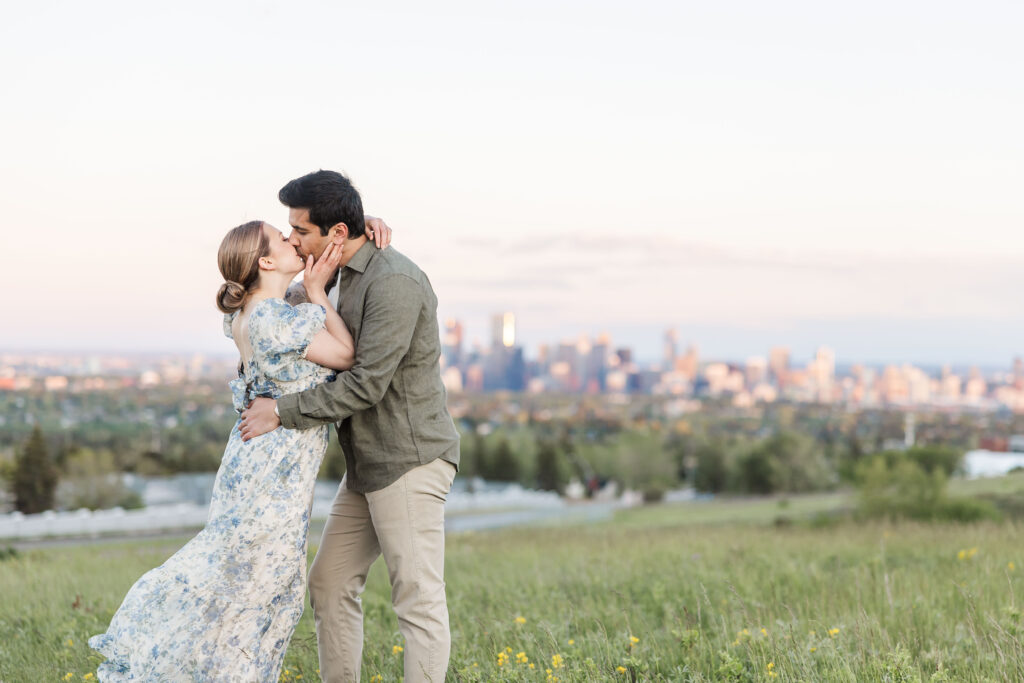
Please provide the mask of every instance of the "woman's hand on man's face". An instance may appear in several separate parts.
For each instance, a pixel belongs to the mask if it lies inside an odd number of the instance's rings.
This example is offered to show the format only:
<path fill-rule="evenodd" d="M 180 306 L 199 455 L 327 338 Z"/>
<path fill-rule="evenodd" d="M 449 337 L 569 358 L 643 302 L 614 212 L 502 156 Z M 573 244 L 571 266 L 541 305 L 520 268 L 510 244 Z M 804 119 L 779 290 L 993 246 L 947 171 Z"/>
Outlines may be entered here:
<path fill-rule="evenodd" d="M 326 299 L 327 283 L 335 273 L 341 262 L 345 242 L 344 238 L 336 239 L 326 247 L 319 259 L 314 260 L 312 255 L 307 257 L 303 281 L 307 294 L 312 302 L 321 303 L 321 298 Z"/>

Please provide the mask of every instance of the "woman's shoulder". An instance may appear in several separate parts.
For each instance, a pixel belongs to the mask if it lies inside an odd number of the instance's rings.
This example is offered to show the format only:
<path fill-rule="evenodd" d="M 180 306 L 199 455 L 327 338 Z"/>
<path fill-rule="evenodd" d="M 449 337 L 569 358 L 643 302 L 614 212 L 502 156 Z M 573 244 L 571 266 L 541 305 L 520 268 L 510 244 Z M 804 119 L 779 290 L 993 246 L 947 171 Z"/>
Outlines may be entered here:
<path fill-rule="evenodd" d="M 309 303 L 300 303 L 293 306 L 283 299 L 277 298 L 268 298 L 258 303 L 250 313 L 249 324 L 251 333 L 255 339 L 268 341 L 270 346 L 288 348 L 301 344 L 303 339 L 307 343 L 312 336 L 324 323 L 327 313 L 321 305 Z"/>
<path fill-rule="evenodd" d="M 282 317 L 287 318 L 315 316 L 324 312 L 323 306 L 306 301 L 296 300 L 289 301 L 283 298 L 268 298 L 259 302 L 253 309 L 250 315 L 250 319 L 261 318 L 273 318 Z"/>

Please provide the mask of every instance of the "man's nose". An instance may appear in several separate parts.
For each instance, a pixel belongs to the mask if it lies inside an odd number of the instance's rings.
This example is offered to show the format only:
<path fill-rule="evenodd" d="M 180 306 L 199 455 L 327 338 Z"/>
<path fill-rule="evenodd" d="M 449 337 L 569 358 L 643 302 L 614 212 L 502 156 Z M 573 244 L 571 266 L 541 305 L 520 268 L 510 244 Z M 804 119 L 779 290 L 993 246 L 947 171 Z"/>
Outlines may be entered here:
<path fill-rule="evenodd" d="M 288 242 L 297 249 L 300 245 L 297 233 L 293 230 L 289 235 Z"/>

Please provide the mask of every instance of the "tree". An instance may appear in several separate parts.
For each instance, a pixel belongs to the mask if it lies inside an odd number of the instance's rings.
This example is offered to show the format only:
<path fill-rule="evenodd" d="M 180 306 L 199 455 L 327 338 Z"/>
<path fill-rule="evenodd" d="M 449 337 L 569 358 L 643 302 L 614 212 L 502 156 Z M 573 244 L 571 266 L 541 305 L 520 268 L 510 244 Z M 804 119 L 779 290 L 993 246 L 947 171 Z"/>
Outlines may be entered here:
<path fill-rule="evenodd" d="M 514 482 L 518 481 L 520 477 L 520 464 L 514 455 L 507 439 L 501 438 L 495 450 L 490 469 L 490 474 L 489 478 L 495 481 Z"/>
<path fill-rule="evenodd" d="M 26 514 L 34 514 L 53 508 L 54 496 L 58 478 L 58 471 L 50 457 L 40 428 L 36 425 L 23 451 L 17 458 L 12 483 L 16 509 Z"/>
<path fill-rule="evenodd" d="M 700 445 L 696 450 L 696 465 L 693 470 L 692 476 L 693 485 L 696 490 L 702 492 L 718 493 L 724 491 L 730 483 L 731 474 L 726 449 L 721 442 L 717 441 Z"/>
<path fill-rule="evenodd" d="M 547 439 L 539 440 L 537 451 L 537 463 L 536 484 L 538 489 L 561 492 L 564 487 L 564 478 L 560 455 L 554 444 Z"/>

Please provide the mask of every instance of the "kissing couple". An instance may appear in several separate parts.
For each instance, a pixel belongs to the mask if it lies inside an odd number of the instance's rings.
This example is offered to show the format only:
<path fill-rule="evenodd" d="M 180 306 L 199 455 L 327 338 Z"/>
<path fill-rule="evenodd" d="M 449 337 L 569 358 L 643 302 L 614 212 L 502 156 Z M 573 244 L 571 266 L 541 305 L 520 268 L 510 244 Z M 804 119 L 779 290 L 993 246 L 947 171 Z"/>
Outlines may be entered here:
<path fill-rule="evenodd" d="M 230 383 L 234 406 L 241 415 L 232 430 L 216 477 L 206 527 L 164 563 L 141 577 L 129 591 L 105 633 L 90 638 L 89 644 L 107 658 L 96 672 L 100 681 L 160 681 L 277 682 L 288 644 L 304 609 L 308 526 L 316 476 L 328 443 L 328 425 L 334 423 L 347 465 L 308 576 L 308 586 L 316 626 L 321 677 L 327 683 L 359 681 L 363 640 L 361 598 L 371 564 L 383 554 L 392 587 L 392 601 L 404 642 L 404 681 L 444 681 L 451 650 L 444 578 L 444 504 L 459 463 L 459 437 L 449 413 L 440 374 L 437 299 L 425 274 L 409 259 L 388 246 L 392 231 L 379 219 L 364 217 L 360 195 L 346 176 L 323 170 L 289 181 L 278 194 L 288 211 L 289 236 L 259 220 L 229 230 L 218 251 L 218 265 L 225 280 L 215 299 L 224 316 L 224 330 L 240 353 L 239 376 Z"/>

